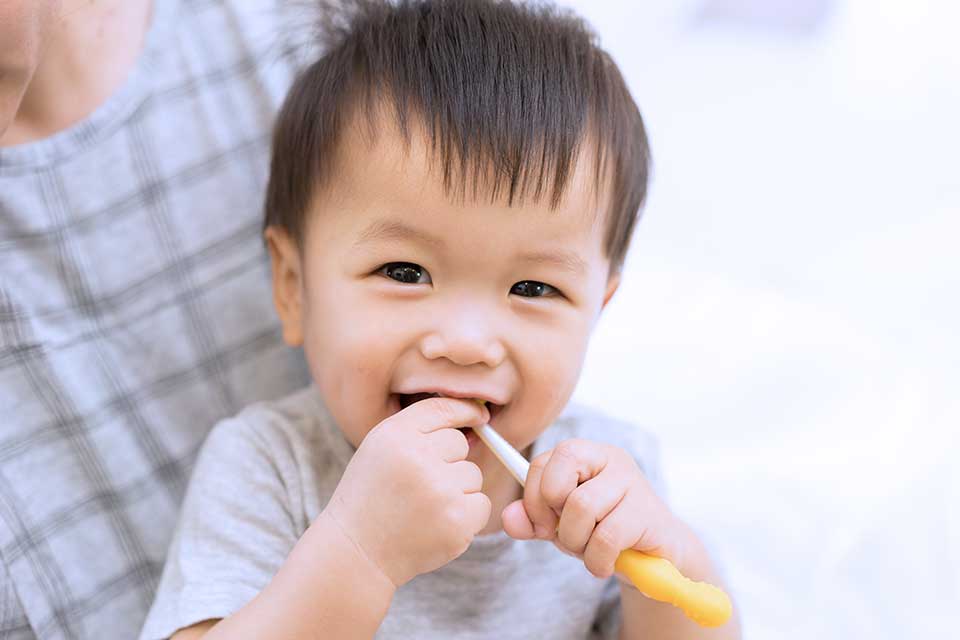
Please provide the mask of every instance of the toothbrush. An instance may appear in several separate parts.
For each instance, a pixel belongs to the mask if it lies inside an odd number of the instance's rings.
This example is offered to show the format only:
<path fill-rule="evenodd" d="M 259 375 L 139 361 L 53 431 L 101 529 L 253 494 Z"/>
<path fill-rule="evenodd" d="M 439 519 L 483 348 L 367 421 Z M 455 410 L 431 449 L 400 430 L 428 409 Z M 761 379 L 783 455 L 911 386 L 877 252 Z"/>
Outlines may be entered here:
<path fill-rule="evenodd" d="M 727 594 L 716 586 L 703 582 L 695 582 L 683 576 L 669 560 L 648 555 L 629 548 L 620 553 L 614 567 L 628 578 L 645 595 L 655 600 L 671 604 L 681 609 L 688 618 L 705 627 L 717 627 L 727 622 L 732 612 L 732 604 Z M 472 429 L 519 483 L 524 486 L 530 463 L 488 424 Z"/>

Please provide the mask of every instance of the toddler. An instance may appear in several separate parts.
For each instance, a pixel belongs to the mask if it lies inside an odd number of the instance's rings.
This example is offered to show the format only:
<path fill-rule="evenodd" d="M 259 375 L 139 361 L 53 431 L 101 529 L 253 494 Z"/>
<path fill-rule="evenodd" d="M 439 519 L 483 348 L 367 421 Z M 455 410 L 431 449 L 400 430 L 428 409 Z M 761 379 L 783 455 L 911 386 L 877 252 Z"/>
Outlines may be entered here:
<path fill-rule="evenodd" d="M 265 212 L 265 236 L 273 268 L 274 300 L 287 344 L 304 349 L 314 384 L 290 397 L 252 407 L 216 425 L 200 454 L 143 638 L 534 638 L 538 639 L 736 637 L 736 623 L 714 630 L 700 629 L 671 606 L 647 599 L 613 569 L 619 551 L 630 548 L 667 558 L 691 579 L 721 583 L 702 544 L 662 501 L 655 445 L 646 433 L 583 408 L 568 406 L 595 322 L 617 289 L 627 247 L 646 193 L 649 151 L 641 117 L 615 65 L 579 18 L 549 7 L 482 0 L 366 1 L 325 7 L 321 36 L 325 54 L 298 76 L 277 119 Z M 532 460 L 524 490 L 469 428 L 487 423 Z"/>

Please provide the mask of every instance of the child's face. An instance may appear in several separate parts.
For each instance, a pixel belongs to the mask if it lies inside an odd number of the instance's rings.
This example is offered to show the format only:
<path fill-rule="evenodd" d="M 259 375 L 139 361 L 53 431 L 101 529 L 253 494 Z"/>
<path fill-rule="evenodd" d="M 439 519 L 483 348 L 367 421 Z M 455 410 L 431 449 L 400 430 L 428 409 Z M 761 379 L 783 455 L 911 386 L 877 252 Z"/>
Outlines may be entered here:
<path fill-rule="evenodd" d="M 414 394 L 431 392 L 490 401 L 491 425 L 518 449 L 523 450 L 557 417 L 575 387 L 590 333 L 599 313 L 616 288 L 616 278 L 608 278 L 609 262 L 602 252 L 603 220 L 590 184 L 592 163 L 581 162 L 558 209 L 551 210 L 548 203 L 458 202 L 445 196 L 441 179 L 429 170 L 427 150 L 417 135 L 407 151 L 398 136 L 382 128 L 375 144 L 369 145 L 355 133 L 345 137 L 336 175 L 312 203 L 301 259 L 289 237 L 274 230 L 268 232 L 275 269 L 275 295 L 287 342 L 303 346 L 316 384 L 328 408 L 350 442 L 356 447 L 374 426 L 406 405 Z M 468 457 L 484 469 L 496 459 L 475 441 Z"/>

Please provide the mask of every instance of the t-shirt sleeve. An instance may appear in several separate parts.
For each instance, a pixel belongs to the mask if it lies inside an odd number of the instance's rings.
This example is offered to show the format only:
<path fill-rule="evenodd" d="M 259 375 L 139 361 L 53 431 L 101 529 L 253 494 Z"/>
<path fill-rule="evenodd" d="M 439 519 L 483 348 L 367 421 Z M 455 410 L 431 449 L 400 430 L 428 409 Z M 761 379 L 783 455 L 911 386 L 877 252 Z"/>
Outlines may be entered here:
<path fill-rule="evenodd" d="M 597 433 L 596 438 L 624 448 L 633 456 L 650 483 L 653 490 L 661 499 L 666 500 L 666 488 L 661 468 L 658 442 L 653 435 L 634 425 L 617 421 L 610 421 L 604 423 Z M 615 577 L 611 577 L 606 581 L 589 640 L 617 640 L 622 622 L 622 615 L 619 580 Z"/>
<path fill-rule="evenodd" d="M 242 416 L 217 423 L 199 454 L 182 508 L 180 519 L 170 547 L 156 597 L 141 634 L 141 640 L 167 638 L 177 630 L 204 620 L 229 616 L 253 599 L 269 582 L 297 541 L 299 534 L 289 506 L 291 502 L 281 468 L 266 441 Z"/>

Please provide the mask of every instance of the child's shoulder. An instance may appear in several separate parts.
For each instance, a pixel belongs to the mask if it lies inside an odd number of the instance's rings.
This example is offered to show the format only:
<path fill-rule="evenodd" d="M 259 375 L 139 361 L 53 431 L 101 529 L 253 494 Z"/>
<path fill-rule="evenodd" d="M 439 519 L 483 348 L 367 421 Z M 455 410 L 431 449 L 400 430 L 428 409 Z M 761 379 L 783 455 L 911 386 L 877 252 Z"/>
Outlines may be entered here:
<path fill-rule="evenodd" d="M 336 429 L 314 386 L 311 385 L 279 399 L 257 402 L 247 406 L 234 416 L 220 421 L 213 427 L 204 446 L 205 450 L 225 451 L 238 448 L 255 449 L 271 457 L 278 454 L 309 450 L 319 447 L 349 446 Z"/>

